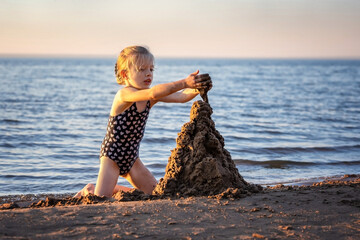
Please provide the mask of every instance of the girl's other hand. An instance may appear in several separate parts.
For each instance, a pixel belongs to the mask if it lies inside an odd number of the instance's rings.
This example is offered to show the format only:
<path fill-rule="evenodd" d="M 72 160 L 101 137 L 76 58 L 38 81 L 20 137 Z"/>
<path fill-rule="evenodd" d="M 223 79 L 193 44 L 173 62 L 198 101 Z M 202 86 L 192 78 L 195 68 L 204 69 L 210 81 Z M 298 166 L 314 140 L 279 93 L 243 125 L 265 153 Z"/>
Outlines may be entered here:
<path fill-rule="evenodd" d="M 194 88 L 198 89 L 207 88 L 208 86 L 212 86 L 211 78 L 210 78 L 209 74 L 202 74 L 198 75 L 199 71 L 198 69 L 197 71 L 191 74 L 185 79 L 186 87 L 189 88 Z"/>

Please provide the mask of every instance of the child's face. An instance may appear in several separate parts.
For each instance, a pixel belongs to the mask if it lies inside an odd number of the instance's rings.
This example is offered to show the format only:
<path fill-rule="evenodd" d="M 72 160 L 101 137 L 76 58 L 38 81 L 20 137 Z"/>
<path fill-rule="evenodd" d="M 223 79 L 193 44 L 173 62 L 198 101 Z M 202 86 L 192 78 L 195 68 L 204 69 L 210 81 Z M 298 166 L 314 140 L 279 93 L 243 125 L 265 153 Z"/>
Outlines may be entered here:
<path fill-rule="evenodd" d="M 138 89 L 149 89 L 153 79 L 153 73 L 154 67 L 152 63 L 149 63 L 137 68 L 135 66 L 131 66 L 128 72 L 128 78 L 127 85 L 131 86 Z"/>

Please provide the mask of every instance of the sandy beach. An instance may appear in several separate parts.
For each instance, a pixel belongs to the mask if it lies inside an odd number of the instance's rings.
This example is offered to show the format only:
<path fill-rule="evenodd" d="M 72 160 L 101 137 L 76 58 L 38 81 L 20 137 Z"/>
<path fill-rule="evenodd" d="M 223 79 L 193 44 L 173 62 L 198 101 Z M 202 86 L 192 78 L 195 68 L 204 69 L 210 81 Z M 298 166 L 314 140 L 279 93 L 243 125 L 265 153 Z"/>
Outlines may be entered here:
<path fill-rule="evenodd" d="M 171 153 L 165 173 L 151 195 L 147 195 L 137 189 L 126 193 L 121 191 L 108 198 L 89 195 L 79 199 L 70 197 L 73 195 L 42 195 L 6 196 L 0 197 L 0 239 L 6 239 L 176 239 L 339 239 L 360 239 L 360 175 L 345 175 L 339 178 L 328 178 L 322 182 L 304 183 L 294 186 L 287 185 L 265 186 L 248 183 L 240 174 L 228 151 L 224 147 L 224 139 L 216 129 L 210 116 L 212 112 L 209 104 L 199 101 L 193 104 L 190 116 L 190 122 L 184 124 L 176 140 L 177 146 Z"/>
<path fill-rule="evenodd" d="M 4 209 L 0 211 L 0 239 L 49 239 L 53 238 L 60 239 L 68 238 L 83 239 L 133 239 L 137 238 L 150 239 L 360 239 L 360 176 L 346 176 L 338 180 L 330 180 L 308 186 L 278 186 L 265 188 L 262 192 L 236 199 L 229 197 L 221 199 L 220 194 L 216 197 L 195 197 L 122 202 L 112 199 L 100 203 L 49 207 L 43 207 Z M 10 207 L 10 204 L 3 204 L 2 208 Z M 3 202 L 11 198 L 2 198 Z"/>

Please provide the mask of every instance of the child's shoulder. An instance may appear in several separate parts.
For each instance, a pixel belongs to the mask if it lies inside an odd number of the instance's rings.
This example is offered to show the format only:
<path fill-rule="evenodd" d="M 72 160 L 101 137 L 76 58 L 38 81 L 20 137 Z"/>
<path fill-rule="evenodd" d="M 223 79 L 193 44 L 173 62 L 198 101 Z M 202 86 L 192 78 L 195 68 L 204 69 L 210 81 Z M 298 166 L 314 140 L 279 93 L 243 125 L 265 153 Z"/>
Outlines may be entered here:
<path fill-rule="evenodd" d="M 128 103 L 128 101 L 125 101 L 122 99 L 127 98 L 129 98 L 125 96 L 128 96 L 132 94 L 137 91 L 139 90 L 135 88 L 130 86 L 125 86 L 121 88 L 117 91 L 117 92 L 115 96 L 114 102 L 115 100 L 117 103 L 126 102 Z"/>
<path fill-rule="evenodd" d="M 123 89 L 125 88 L 120 88 L 115 95 L 111 109 L 111 113 L 110 114 L 111 116 L 115 116 L 121 113 L 126 109 L 133 103 L 124 101 L 122 95 L 124 94 Z"/>
<path fill-rule="evenodd" d="M 135 88 L 130 86 L 125 86 L 121 88 L 120 88 L 117 93 L 118 94 L 133 92 L 137 91 L 139 90 Z"/>

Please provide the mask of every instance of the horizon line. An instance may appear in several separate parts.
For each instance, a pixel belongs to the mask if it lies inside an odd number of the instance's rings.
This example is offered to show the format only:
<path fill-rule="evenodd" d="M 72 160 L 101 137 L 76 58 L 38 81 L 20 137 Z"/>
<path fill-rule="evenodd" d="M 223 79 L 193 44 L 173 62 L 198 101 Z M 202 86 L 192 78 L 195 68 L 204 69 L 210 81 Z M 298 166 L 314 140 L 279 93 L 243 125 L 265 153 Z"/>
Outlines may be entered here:
<path fill-rule="evenodd" d="M 211 56 L 187 56 L 189 57 L 183 56 L 160 56 L 162 55 L 156 57 L 156 59 L 235 59 L 239 59 L 268 60 L 360 60 L 360 56 L 354 57 L 345 56 L 329 57 L 320 56 L 294 57 L 281 57 L 277 56 L 269 57 L 265 56 L 261 57 L 241 56 L 237 57 L 231 56 L 217 56 L 219 57 Z M 74 59 L 78 58 L 91 59 L 102 58 L 109 59 L 113 59 L 117 57 L 117 55 L 105 54 L 29 54 L 7 53 L 0 53 L 0 58 L 40 58 L 38 59 L 45 58 L 67 58 Z"/>

